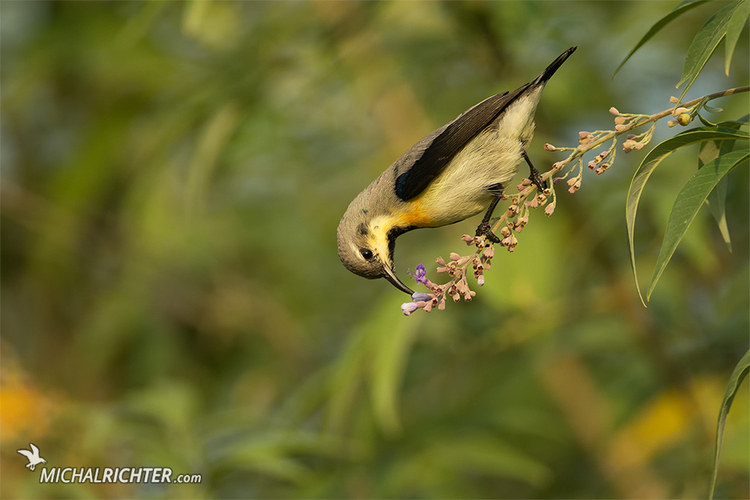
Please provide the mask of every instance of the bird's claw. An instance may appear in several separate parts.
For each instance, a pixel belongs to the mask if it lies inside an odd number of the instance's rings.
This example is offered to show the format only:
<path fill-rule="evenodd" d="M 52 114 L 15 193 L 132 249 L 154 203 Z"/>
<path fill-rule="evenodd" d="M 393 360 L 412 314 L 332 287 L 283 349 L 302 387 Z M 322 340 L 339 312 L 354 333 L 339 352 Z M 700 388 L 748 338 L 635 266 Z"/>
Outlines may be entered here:
<path fill-rule="evenodd" d="M 492 232 L 490 223 L 484 222 L 478 226 L 476 231 L 475 236 L 479 237 L 480 236 L 484 236 L 493 243 L 498 243 L 502 240 Z"/>
<path fill-rule="evenodd" d="M 547 183 L 542 177 L 538 170 L 535 168 L 531 167 L 530 171 L 530 175 L 529 177 L 533 184 L 535 184 L 540 192 L 544 192 L 548 187 Z"/>

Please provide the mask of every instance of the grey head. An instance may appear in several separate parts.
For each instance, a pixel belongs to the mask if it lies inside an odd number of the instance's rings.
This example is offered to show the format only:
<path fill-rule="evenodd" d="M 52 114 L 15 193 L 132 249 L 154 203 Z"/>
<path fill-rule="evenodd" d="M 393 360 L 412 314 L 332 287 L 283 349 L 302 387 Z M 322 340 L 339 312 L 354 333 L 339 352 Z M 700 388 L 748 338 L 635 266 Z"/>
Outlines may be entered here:
<path fill-rule="evenodd" d="M 352 201 L 340 222 L 337 232 L 338 254 L 343 265 L 354 274 L 370 279 L 385 278 L 398 289 L 411 295 L 415 293 L 397 277 L 393 269 L 393 255 L 395 247 L 395 241 L 398 236 L 411 229 L 398 224 L 398 220 L 378 207 L 385 202 L 382 196 L 374 196 L 372 191 L 378 188 L 378 179 Z"/>

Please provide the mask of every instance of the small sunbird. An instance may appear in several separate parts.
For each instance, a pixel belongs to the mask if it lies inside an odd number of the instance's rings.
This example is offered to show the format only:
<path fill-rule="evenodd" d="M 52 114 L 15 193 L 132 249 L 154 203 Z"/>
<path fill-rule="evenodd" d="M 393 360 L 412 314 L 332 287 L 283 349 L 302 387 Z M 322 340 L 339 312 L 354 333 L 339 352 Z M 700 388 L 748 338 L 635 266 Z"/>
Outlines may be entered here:
<path fill-rule="evenodd" d="M 525 153 L 534 133 L 534 114 L 545 84 L 576 49 L 571 47 L 554 60 L 537 78 L 513 91 L 491 96 L 459 115 L 456 119 L 427 135 L 411 147 L 351 202 L 341 220 L 337 230 L 338 252 L 341 262 L 349 271 L 368 279 L 385 278 L 398 289 L 411 295 L 413 291 L 398 278 L 394 270 L 393 257 L 397 237 L 413 229 L 442 226 L 458 222 L 485 210 L 485 214 L 476 231 L 477 236 L 483 235 L 495 243 L 500 240 L 491 230 L 491 216 L 507 184 L 512 179 L 523 160 L 529 165 L 530 179 L 543 192 L 546 184 Z"/>

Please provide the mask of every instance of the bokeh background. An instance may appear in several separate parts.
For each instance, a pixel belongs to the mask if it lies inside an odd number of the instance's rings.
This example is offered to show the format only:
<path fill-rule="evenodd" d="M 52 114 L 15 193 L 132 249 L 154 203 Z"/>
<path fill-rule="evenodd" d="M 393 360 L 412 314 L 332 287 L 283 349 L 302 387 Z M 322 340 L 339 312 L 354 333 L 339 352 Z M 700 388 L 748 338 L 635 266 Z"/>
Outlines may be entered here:
<path fill-rule="evenodd" d="M 525 84 L 570 45 L 579 49 L 549 83 L 540 105 L 531 157 L 542 171 L 563 156 L 542 149 L 544 143 L 575 146 L 579 131 L 613 128 L 609 107 L 650 114 L 668 108 L 690 40 L 720 4 L 710 3 L 679 19 L 636 54 L 614 81 L 611 74 L 637 40 L 678 2 L 5 2 L 1 2 L 2 318 L 1 492 L 3 498 L 696 498 L 708 494 L 716 420 L 728 376 L 748 346 L 748 169 L 734 172 L 727 200 L 733 251 L 729 253 L 707 209 L 699 215 L 663 276 L 647 309 L 638 301 L 629 261 L 623 207 L 629 181 L 645 151 L 624 155 L 601 177 L 586 170 L 582 190 L 571 196 L 562 187 L 553 217 L 534 212 L 514 254 L 499 251 L 475 300 L 404 318 L 398 306 L 406 298 L 384 281 L 366 281 L 347 272 L 337 260 L 335 237 L 337 222 L 351 199 L 415 141 L 487 96 Z M 651 274 L 672 202 L 697 165 L 696 148 L 677 154 L 655 173 L 644 194 L 636 230 L 638 266 L 643 280 Z M 42 485 L 15 450 L 38 444 L 50 467 L 171 467 L 175 473 L 203 474 L 198 485 Z M 718 498 L 747 498 L 750 478 L 748 390 L 741 391 L 730 414 L 717 491 Z M 453 226 L 401 236 L 395 262 L 402 278 L 421 261 L 437 281 L 433 259 L 466 248 L 459 238 L 478 223 L 472 220 Z M 748 83 L 748 30 L 744 30 L 729 77 L 724 76 L 722 46 L 687 98 Z M 715 122 L 748 114 L 746 95 L 714 102 L 725 109 Z M 659 124 L 656 142 L 676 132 Z"/>

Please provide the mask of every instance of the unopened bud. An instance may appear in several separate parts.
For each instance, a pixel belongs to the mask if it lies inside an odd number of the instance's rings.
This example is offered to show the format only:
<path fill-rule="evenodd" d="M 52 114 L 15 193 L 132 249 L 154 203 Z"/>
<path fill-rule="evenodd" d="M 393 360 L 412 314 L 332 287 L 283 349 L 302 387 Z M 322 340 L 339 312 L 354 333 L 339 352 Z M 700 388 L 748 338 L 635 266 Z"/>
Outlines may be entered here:
<path fill-rule="evenodd" d="M 679 103 L 679 99 L 677 97 L 673 96 L 671 96 L 670 99 L 670 103 L 677 104 L 675 103 Z"/>
<path fill-rule="evenodd" d="M 680 125 L 685 126 L 689 124 L 692 120 L 691 114 L 687 113 L 682 113 L 677 117 L 677 121 Z"/>
<path fill-rule="evenodd" d="M 668 127 L 671 128 L 679 124 L 677 123 L 679 122 L 671 120 L 667 122 Z"/>
<path fill-rule="evenodd" d="M 614 121 L 616 125 L 620 125 L 624 124 L 627 120 L 627 118 L 625 117 L 619 116 L 617 117 L 616 117 Z"/>
<path fill-rule="evenodd" d="M 621 124 L 617 124 L 615 127 L 615 131 L 619 133 L 626 131 L 629 128 L 625 125 Z"/>
<path fill-rule="evenodd" d="M 545 143 L 544 148 L 545 150 L 550 151 L 556 151 L 557 149 L 555 146 L 549 143 Z"/>
<path fill-rule="evenodd" d="M 687 112 L 688 110 L 687 108 L 683 107 L 678 107 L 673 110 L 672 110 L 671 114 L 676 117 Z"/>
<path fill-rule="evenodd" d="M 615 107 L 611 107 L 609 110 L 610 113 L 616 116 L 619 116 L 620 114 L 620 113 Z"/>

